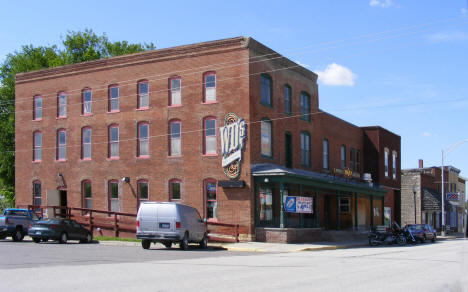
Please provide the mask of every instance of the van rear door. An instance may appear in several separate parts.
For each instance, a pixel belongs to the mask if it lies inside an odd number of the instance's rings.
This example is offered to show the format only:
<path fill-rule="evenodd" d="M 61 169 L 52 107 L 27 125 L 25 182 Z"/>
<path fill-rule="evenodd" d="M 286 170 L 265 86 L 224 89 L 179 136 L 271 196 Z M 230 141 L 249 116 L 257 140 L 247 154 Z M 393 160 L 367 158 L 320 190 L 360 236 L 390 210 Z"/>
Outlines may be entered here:
<path fill-rule="evenodd" d="M 172 232 L 176 231 L 176 227 L 175 225 L 178 217 L 177 206 L 176 204 L 159 204 L 158 207 L 158 218 L 157 216 L 158 221 L 157 223 L 156 230 L 160 232 Z"/>
<path fill-rule="evenodd" d="M 143 203 L 140 207 L 138 216 L 139 224 L 139 231 L 144 232 L 153 232 L 157 230 L 156 228 L 157 224 L 157 209 L 158 209 L 156 204 L 147 203 Z"/>

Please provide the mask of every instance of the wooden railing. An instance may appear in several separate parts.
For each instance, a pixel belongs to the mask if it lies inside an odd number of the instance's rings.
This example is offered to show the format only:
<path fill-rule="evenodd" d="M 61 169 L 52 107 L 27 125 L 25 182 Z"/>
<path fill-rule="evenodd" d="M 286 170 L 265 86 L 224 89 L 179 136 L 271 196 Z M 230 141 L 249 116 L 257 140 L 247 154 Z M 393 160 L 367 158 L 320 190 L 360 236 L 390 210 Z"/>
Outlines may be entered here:
<path fill-rule="evenodd" d="M 206 222 L 207 227 L 208 237 L 210 241 L 225 242 L 239 242 L 239 224 L 231 224 L 215 222 Z"/>

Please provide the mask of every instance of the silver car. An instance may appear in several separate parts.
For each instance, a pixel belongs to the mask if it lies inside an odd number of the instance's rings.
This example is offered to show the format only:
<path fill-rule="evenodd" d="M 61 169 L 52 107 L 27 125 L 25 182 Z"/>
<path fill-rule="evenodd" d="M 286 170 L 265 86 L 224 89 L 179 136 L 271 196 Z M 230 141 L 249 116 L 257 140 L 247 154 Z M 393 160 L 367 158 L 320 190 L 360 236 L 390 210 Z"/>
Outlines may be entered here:
<path fill-rule="evenodd" d="M 178 243 L 183 250 L 187 250 L 190 243 L 198 243 L 203 248 L 207 248 L 207 234 L 205 222 L 201 218 L 198 212 L 195 208 L 182 204 L 170 202 L 145 202 L 140 205 L 137 216 L 137 228 L 136 237 L 142 240 L 142 248 L 149 249 L 152 242 L 158 242 L 163 244 L 166 248 L 170 248 L 173 243 Z"/>

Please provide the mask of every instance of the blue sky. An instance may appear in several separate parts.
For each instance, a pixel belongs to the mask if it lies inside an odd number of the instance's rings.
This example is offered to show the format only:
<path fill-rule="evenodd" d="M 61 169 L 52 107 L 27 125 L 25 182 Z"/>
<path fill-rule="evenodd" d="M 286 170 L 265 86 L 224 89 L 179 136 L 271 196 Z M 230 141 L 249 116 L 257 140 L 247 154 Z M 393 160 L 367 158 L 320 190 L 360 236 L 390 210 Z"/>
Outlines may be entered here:
<path fill-rule="evenodd" d="M 417 167 L 417 159 L 424 159 L 424 166 L 441 165 L 441 150 L 468 138 L 468 0 L 439 1 L 435 0 L 402 0 L 246 1 L 187 1 L 3 1 L 0 22 L 0 62 L 8 54 L 27 44 L 42 45 L 60 44 L 62 37 L 70 30 L 93 29 L 97 34 L 105 33 L 113 41 L 124 40 L 141 43 L 152 42 L 160 48 L 237 36 L 250 36 L 319 74 L 319 100 L 322 109 L 359 126 L 379 125 L 402 136 L 402 168 Z M 463 176 L 468 177 L 468 143 L 463 143 L 446 156 L 445 163 L 461 169 Z"/>

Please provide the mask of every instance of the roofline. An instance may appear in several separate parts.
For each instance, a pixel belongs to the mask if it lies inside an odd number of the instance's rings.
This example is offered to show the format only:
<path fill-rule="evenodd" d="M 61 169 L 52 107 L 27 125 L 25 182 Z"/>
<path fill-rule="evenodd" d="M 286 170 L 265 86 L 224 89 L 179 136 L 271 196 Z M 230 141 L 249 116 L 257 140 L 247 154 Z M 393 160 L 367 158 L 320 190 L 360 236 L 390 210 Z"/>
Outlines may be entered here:
<path fill-rule="evenodd" d="M 361 127 L 361 129 L 366 130 L 380 130 L 385 131 L 400 138 L 401 141 L 401 136 L 387 129 L 380 126 L 363 126 L 365 127 Z"/>

